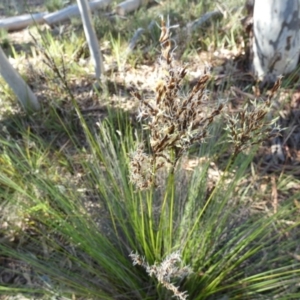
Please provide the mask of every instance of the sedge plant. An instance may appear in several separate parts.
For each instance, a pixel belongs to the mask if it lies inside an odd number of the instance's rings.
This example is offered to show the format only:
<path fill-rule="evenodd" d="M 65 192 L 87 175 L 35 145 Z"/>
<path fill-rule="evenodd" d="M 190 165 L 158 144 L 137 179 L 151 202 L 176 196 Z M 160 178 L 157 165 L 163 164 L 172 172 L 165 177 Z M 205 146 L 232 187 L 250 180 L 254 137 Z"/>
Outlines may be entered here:
<path fill-rule="evenodd" d="M 47 127 L 41 132 L 36 130 L 45 124 L 43 119 L 30 119 L 27 124 L 15 122 L 14 134 L 0 132 L 0 164 L 1 226 L 0 260 L 10 262 L 0 267 L 1 294 L 27 293 L 31 296 L 62 297 L 69 299 L 167 299 L 174 297 L 181 299 L 271 299 L 275 297 L 291 299 L 299 297 L 298 282 L 300 267 L 295 257 L 287 254 L 297 252 L 298 222 L 282 226 L 282 222 L 296 209 L 288 202 L 274 214 L 253 214 L 246 200 L 251 186 L 245 186 L 241 183 L 246 176 L 257 146 L 270 124 L 266 123 L 261 111 L 267 110 L 268 105 L 248 107 L 247 113 L 257 112 L 254 126 L 244 114 L 236 115 L 237 120 L 226 117 L 221 104 L 207 111 L 208 95 L 205 85 L 209 79 L 206 73 L 188 95 L 182 95 L 181 82 L 188 69 L 173 65 L 172 46 L 169 27 L 162 23 L 162 64 L 167 67 L 165 75 L 155 87 L 156 97 L 148 102 L 137 90 L 134 94 L 141 102 L 140 117 L 147 116 L 146 128 L 134 127 L 124 113 L 111 110 L 107 117 L 91 124 L 82 113 L 66 82 L 62 84 L 70 96 L 77 118 L 77 126 L 72 126 L 70 118 L 53 110 L 50 124 L 60 124 L 60 134 L 54 137 L 50 129 L 51 142 L 44 138 Z M 182 159 L 194 143 L 198 143 L 199 155 L 203 157 L 203 163 L 189 174 L 182 168 Z M 216 181 L 210 178 L 210 165 L 214 157 L 226 157 L 225 152 L 233 152 Z M 222 121 L 229 125 L 219 141 L 210 136 L 219 127 Z M 22 285 L 14 280 L 4 281 L 1 275 L 10 273 L 12 278 L 23 278 Z M 50 59 L 53 72 L 61 72 L 56 61 Z M 67 81 L 67 77 L 58 73 L 57 78 Z M 145 159 L 142 165 L 137 156 Z M 26 264 L 27 271 L 19 267 Z M 10 268 L 12 261 L 16 268 Z"/>

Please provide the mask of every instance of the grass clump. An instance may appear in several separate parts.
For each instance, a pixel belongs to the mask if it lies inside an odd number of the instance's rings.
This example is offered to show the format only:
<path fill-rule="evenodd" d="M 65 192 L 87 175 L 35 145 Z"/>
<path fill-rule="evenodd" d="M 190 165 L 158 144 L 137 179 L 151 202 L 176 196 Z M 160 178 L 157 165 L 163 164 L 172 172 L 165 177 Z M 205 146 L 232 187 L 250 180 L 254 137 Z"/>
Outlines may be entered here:
<path fill-rule="evenodd" d="M 62 0 L 47 0 L 45 4 L 45 6 L 49 12 L 53 12 L 61 9 L 67 4 L 69 4 L 74 1 Z"/>
<path fill-rule="evenodd" d="M 288 197 L 275 213 L 253 213 L 249 195 L 252 183 L 247 181 L 250 166 L 257 149 L 257 143 L 270 136 L 272 122 L 264 120 L 270 106 L 271 96 L 264 104 L 248 104 L 248 108 L 233 116 L 226 109 L 225 102 L 213 101 L 207 87 L 210 76 L 204 73 L 192 89 L 184 94 L 181 84 L 188 70 L 174 60 L 170 26 L 163 23 L 160 41 L 162 55 L 160 61 L 164 75 L 155 86 L 155 96 L 149 100 L 139 90 L 132 93 L 140 102 L 139 120 L 144 120 L 144 129 L 131 123 L 128 114 L 110 108 L 105 117 L 93 119 L 84 114 L 70 88 L 64 67 L 58 67 L 59 60 L 52 60 L 49 53 L 44 53 L 49 67 L 61 82 L 60 86 L 72 101 L 72 111 L 62 113 L 54 107 L 50 107 L 47 117 L 41 115 L 32 117 L 16 116 L 12 120 L 19 119 L 0 133 L 0 196 L 2 200 L 0 258 L 3 263 L 0 272 L 2 294 L 22 292 L 32 297 L 63 297 L 67 299 L 169 299 L 174 296 L 180 299 L 271 299 L 275 297 L 289 299 L 298 297 L 299 263 L 296 258 L 299 222 L 296 217 L 297 209 L 293 204 L 296 196 Z M 190 173 L 184 167 L 190 148 L 196 144 L 199 149 L 197 154 L 201 163 Z M 214 138 L 213 133 L 219 133 L 218 138 Z M 222 166 L 215 165 L 222 159 Z M 274 86 L 271 97 L 277 91 Z M 8 213 L 14 211 L 14 218 Z"/>

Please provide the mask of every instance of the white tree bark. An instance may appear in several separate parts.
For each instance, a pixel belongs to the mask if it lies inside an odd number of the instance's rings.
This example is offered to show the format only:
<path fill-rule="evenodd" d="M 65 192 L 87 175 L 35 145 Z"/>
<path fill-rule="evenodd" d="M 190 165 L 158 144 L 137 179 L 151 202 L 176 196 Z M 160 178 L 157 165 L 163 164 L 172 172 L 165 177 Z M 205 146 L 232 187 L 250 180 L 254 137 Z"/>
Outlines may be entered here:
<path fill-rule="evenodd" d="M 30 14 L 19 16 L 11 17 L 3 19 L 0 22 L 0 28 L 3 29 L 11 31 L 24 29 L 25 28 L 30 25 L 35 24 L 39 24 L 44 22 L 44 21 L 43 17 L 48 14 L 46 13 L 38 13 L 34 14 Z"/>
<path fill-rule="evenodd" d="M 48 25 L 53 25 L 67 20 L 71 18 L 72 17 L 78 16 L 80 13 L 78 6 L 79 5 L 72 5 L 56 12 L 51 13 L 44 16 L 44 19 Z M 88 4 L 91 10 L 95 10 L 102 9 L 106 8 L 111 2 L 111 0 L 95 0 L 88 3 Z"/>
<path fill-rule="evenodd" d="M 95 69 L 95 74 L 97 79 L 100 79 L 102 73 L 103 75 L 104 73 L 104 68 L 102 55 L 97 37 L 92 23 L 92 19 L 87 0 L 77 0 L 78 4 L 78 6 L 81 16 L 85 34 L 89 48 L 91 56 Z"/>
<path fill-rule="evenodd" d="M 73 17 L 76 17 L 80 15 L 79 9 L 76 4 L 67 7 L 55 12 L 51 13 L 44 12 L 42 13 L 29 14 L 25 15 L 6 18 L 0 20 L 0 29 L 4 29 L 10 31 L 21 30 L 25 28 L 30 25 L 46 23 L 51 26 L 69 20 Z M 111 0 L 94 0 L 88 3 L 91 10 L 93 11 L 106 8 L 111 2 Z"/>
<path fill-rule="evenodd" d="M 253 46 L 253 70 L 259 79 L 263 79 L 267 81 L 275 81 L 278 76 L 287 74 L 296 69 L 299 58 L 300 50 L 300 0 L 256 0 L 254 5 L 253 24 L 254 37 Z"/>
<path fill-rule="evenodd" d="M 22 78 L 18 73 L 12 66 L 8 60 L 1 47 L 0 48 L 0 73 L 9 86 L 14 92 L 19 100 L 21 104 L 27 111 L 38 110 L 40 109 L 40 105 L 36 97 L 32 91 Z"/>

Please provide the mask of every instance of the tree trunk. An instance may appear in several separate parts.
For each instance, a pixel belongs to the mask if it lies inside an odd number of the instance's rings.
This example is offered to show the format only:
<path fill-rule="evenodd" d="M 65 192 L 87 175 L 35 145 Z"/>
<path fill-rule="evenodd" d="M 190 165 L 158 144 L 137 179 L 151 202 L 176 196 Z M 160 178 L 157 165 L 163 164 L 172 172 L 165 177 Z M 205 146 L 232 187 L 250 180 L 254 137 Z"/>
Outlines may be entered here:
<path fill-rule="evenodd" d="M 104 71 L 103 60 L 102 55 L 97 37 L 93 27 L 91 15 L 89 7 L 87 0 L 77 0 L 80 13 L 84 29 L 85 34 L 93 62 L 95 69 L 95 74 L 97 79 L 100 79 L 102 73 L 104 76 Z"/>
<path fill-rule="evenodd" d="M 253 70 L 259 79 L 265 79 L 263 81 L 274 82 L 278 76 L 288 74 L 293 71 L 294 71 L 297 66 L 300 52 L 300 0 L 256 0 L 254 5 L 253 26 L 254 35 L 253 48 Z"/>
<path fill-rule="evenodd" d="M 0 73 L 6 82 L 9 86 L 14 92 L 19 100 L 21 104 L 27 111 L 38 110 L 40 109 L 40 105 L 36 97 L 20 75 L 12 66 L 8 60 L 1 47 L 0 48 Z"/>

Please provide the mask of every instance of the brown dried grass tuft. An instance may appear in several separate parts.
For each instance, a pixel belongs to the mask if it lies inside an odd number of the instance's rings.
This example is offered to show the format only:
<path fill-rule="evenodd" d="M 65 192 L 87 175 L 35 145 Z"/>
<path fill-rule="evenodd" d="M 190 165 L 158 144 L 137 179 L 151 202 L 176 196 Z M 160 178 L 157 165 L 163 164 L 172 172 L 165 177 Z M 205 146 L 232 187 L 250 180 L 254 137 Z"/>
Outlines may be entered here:
<path fill-rule="evenodd" d="M 199 79 L 197 83 L 187 95 L 183 95 L 182 90 L 182 85 L 187 73 L 186 67 L 181 65 L 175 60 L 170 31 L 170 26 L 165 24 L 162 18 L 161 29 L 161 35 L 159 40 L 161 47 L 161 66 L 164 76 L 157 83 L 155 89 L 155 95 L 154 99 L 145 99 L 137 90 L 131 93 L 140 103 L 138 119 L 145 119 L 149 120 L 146 126 L 150 133 L 151 158 L 149 158 L 151 163 L 151 169 L 147 170 L 154 175 L 155 171 L 166 165 L 170 166 L 174 170 L 180 157 L 194 144 L 204 142 L 208 135 L 208 128 L 216 116 L 220 114 L 223 108 L 223 104 L 219 104 L 211 112 L 207 113 L 207 109 L 209 97 L 206 87 L 210 77 L 208 74 L 204 74 Z M 135 174 L 134 179 L 131 175 L 131 181 L 138 182 L 137 177 L 138 171 L 143 169 L 142 163 L 144 161 L 138 151 L 131 156 L 134 157 L 131 164 Z M 142 183 L 138 183 L 138 186 L 149 187 L 153 180 L 143 180 L 143 176 L 141 176 Z"/>

